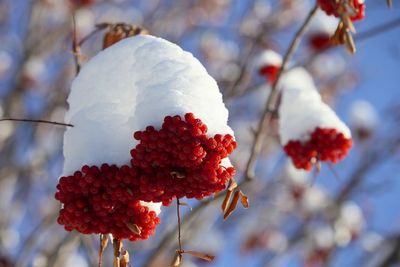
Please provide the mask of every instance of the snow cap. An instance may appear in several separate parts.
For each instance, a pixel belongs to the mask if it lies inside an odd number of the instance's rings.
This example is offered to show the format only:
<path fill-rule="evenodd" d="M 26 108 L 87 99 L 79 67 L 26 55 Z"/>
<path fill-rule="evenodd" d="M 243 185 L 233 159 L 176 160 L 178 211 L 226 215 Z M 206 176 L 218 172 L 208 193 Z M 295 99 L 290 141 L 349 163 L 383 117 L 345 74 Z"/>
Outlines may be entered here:
<path fill-rule="evenodd" d="M 208 135 L 221 134 L 233 134 L 231 128 L 227 126 L 228 112 L 224 105 L 221 94 L 216 82 L 207 72 L 200 62 L 190 53 L 182 50 L 179 46 L 160 38 L 146 35 L 127 38 L 102 51 L 86 63 L 79 74 L 73 82 L 70 94 L 68 98 L 69 109 L 65 117 L 65 121 L 74 125 L 66 130 L 64 137 L 64 174 L 68 175 L 79 169 L 84 165 L 100 165 L 104 163 L 121 165 L 129 163 L 130 158 L 130 151 L 138 143 L 132 136 L 135 131 L 144 130 L 146 126 L 160 127 L 166 115 L 183 115 L 187 112 L 191 112 L 208 126 Z"/>
<path fill-rule="evenodd" d="M 350 111 L 350 118 L 352 126 L 356 128 L 365 128 L 371 130 L 372 130 L 377 127 L 378 121 L 378 116 L 377 112 L 373 106 L 368 102 L 364 100 L 356 100 L 351 104 Z"/>
<path fill-rule="evenodd" d="M 275 66 L 280 67 L 282 63 L 282 56 L 274 51 L 269 49 L 266 49 L 268 50 L 264 50 L 260 55 L 258 55 L 254 61 L 254 67 L 258 70 L 263 67 L 268 66 Z"/>
<path fill-rule="evenodd" d="M 347 138 L 351 137 L 350 129 L 340 120 L 332 109 L 326 104 L 322 102 L 321 97 L 316 88 L 312 78 L 308 72 L 302 68 L 296 68 L 286 73 L 285 73 L 279 85 L 282 91 L 282 101 L 279 108 L 280 122 L 280 135 L 282 145 L 286 145 L 290 140 L 308 141 L 312 132 L 317 128 L 333 128 L 342 133 Z"/>
<path fill-rule="evenodd" d="M 310 24 L 309 31 L 310 34 L 318 34 L 322 33 L 330 35 L 333 35 L 338 25 L 339 21 L 339 19 L 333 16 L 328 16 L 324 11 L 320 10 L 318 10 L 315 17 L 313 19 Z"/>

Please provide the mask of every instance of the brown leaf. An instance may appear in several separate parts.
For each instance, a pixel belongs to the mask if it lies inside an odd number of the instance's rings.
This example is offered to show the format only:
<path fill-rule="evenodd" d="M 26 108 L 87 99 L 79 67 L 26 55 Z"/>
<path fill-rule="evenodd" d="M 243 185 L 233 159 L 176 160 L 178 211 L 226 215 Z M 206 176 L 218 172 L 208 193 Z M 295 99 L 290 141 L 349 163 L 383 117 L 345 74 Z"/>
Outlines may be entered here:
<path fill-rule="evenodd" d="M 387 0 L 387 4 L 389 8 L 392 8 L 393 4 L 392 0 Z"/>
<path fill-rule="evenodd" d="M 118 42 L 123 39 L 133 36 L 141 34 L 148 34 L 147 30 L 138 26 L 123 23 L 113 24 L 107 24 L 101 26 L 107 27 L 106 26 L 106 25 L 110 27 L 110 28 L 105 34 L 103 40 L 103 49 L 104 49 Z"/>
<path fill-rule="evenodd" d="M 182 261 L 182 257 L 181 253 L 178 252 L 180 251 L 177 251 L 174 258 L 172 265 L 172 267 L 178 267 L 180 266 Z"/>
<path fill-rule="evenodd" d="M 347 49 L 351 54 L 355 54 L 356 50 L 355 44 L 351 34 L 347 30 L 345 37 L 346 42 L 345 43 Z"/>
<path fill-rule="evenodd" d="M 129 267 L 129 255 L 128 251 L 124 249 L 121 253 L 120 260 L 120 266 L 123 267 Z"/>
<path fill-rule="evenodd" d="M 231 179 L 229 183 L 228 188 L 227 190 L 229 191 L 233 191 L 236 187 L 237 189 L 237 184 L 235 180 L 233 179 Z"/>
<path fill-rule="evenodd" d="M 226 193 L 225 197 L 221 205 L 222 211 L 225 213 L 228 206 L 228 204 L 231 198 L 233 191 L 229 190 L 227 190 Z"/>
<path fill-rule="evenodd" d="M 240 192 L 241 202 L 242 206 L 247 209 L 248 207 L 249 209 L 249 201 L 247 196 L 241 191 L 238 192 Z"/>
<path fill-rule="evenodd" d="M 344 22 L 345 28 L 346 28 L 352 32 L 355 33 L 356 31 L 353 23 L 352 22 L 352 21 L 348 15 L 343 15 L 342 18 L 343 24 Z"/>
<path fill-rule="evenodd" d="M 98 266 L 101 267 L 102 265 L 102 259 L 103 255 L 108 243 L 108 235 L 100 234 L 100 240 L 99 255 L 99 259 Z"/>
<path fill-rule="evenodd" d="M 184 253 L 186 253 L 198 258 L 203 259 L 203 260 L 211 262 L 212 261 L 215 259 L 215 256 L 199 252 L 193 251 L 184 251 Z"/>
<path fill-rule="evenodd" d="M 331 38 L 331 43 L 334 45 L 340 45 L 344 44 L 344 35 L 345 27 L 342 21 L 340 21 L 334 34 Z"/>
<path fill-rule="evenodd" d="M 139 226 L 135 224 L 129 223 L 127 223 L 126 226 L 134 233 L 138 235 L 140 235 L 141 234 L 141 230 Z"/>
<path fill-rule="evenodd" d="M 236 191 L 231 202 L 224 215 L 224 220 L 226 220 L 236 208 L 237 206 L 237 204 L 239 200 L 240 195 L 240 191 Z"/>

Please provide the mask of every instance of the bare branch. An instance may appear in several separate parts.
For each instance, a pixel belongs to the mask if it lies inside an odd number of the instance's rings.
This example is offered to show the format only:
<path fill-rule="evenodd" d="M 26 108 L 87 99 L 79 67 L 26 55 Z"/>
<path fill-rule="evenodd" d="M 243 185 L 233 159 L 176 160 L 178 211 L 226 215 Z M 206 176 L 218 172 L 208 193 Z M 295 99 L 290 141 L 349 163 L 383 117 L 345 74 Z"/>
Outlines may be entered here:
<path fill-rule="evenodd" d="M 2 118 L 1 120 L 0 118 L 0 122 L 3 121 L 9 121 L 24 122 L 41 123 L 56 125 L 71 127 L 74 127 L 74 125 L 66 123 L 59 122 L 53 121 L 44 120 L 38 119 L 39 120 L 33 119 L 26 119 L 8 118 Z"/>
<path fill-rule="evenodd" d="M 300 42 L 302 37 L 306 30 L 308 25 L 318 9 L 318 5 L 315 5 L 308 15 L 298 31 L 297 32 L 291 42 L 287 51 L 284 56 L 283 61 L 277 76 L 271 88 L 271 92 L 268 98 L 260 121 L 258 126 L 252 146 L 250 156 L 247 163 L 246 168 L 245 175 L 246 173 L 246 179 L 251 179 L 254 175 L 254 167 L 258 156 L 261 150 L 265 134 L 266 128 L 273 114 L 276 110 L 278 95 L 277 85 L 283 73 L 286 69 L 288 63 L 292 57 Z"/>

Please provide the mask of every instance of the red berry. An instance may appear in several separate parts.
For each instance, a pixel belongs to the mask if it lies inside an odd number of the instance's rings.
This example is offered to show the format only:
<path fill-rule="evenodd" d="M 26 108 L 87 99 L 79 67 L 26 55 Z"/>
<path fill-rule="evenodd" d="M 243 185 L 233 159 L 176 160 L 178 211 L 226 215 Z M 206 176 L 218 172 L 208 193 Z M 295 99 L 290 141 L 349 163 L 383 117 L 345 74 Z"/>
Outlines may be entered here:
<path fill-rule="evenodd" d="M 125 165 L 120 168 L 114 165 L 103 164 L 100 169 L 96 166 L 83 166 L 80 172 L 75 172 L 74 175 L 61 178 L 57 187 L 59 191 L 55 194 L 55 198 L 60 201 L 63 205 L 57 220 L 59 224 L 63 224 L 67 231 L 76 230 L 84 234 L 105 234 L 112 233 L 116 238 L 132 240 L 147 239 L 154 231 L 156 226 L 159 222 L 159 218 L 155 216 L 149 216 L 155 212 L 150 211 L 145 207 L 140 205 L 139 200 L 134 197 L 130 189 L 126 188 L 134 186 L 129 182 L 133 179 L 139 179 L 136 177 L 140 172 L 133 167 Z M 140 235 L 133 233 L 129 227 L 135 224 L 141 229 Z"/>
<path fill-rule="evenodd" d="M 339 0 L 340 1 L 332 0 L 318 0 L 318 4 L 323 11 L 328 15 L 332 15 L 336 17 L 341 17 L 340 11 L 341 12 L 345 12 L 349 14 L 350 19 L 354 21 L 358 20 L 362 20 L 365 16 L 365 4 L 363 0 Z M 349 8 L 347 7 L 351 6 L 352 5 L 354 8 L 354 10 L 348 10 Z M 349 1 L 353 1 L 352 2 L 350 6 Z"/>
<path fill-rule="evenodd" d="M 140 179 L 140 184 L 138 189 L 133 188 L 134 194 L 139 196 L 138 198 L 142 200 L 157 202 L 163 202 L 164 205 L 170 203 L 173 198 L 179 197 L 197 198 L 199 199 L 224 189 L 227 181 L 233 177 L 234 173 L 234 168 L 225 169 L 220 167 L 221 160 L 229 155 L 237 145 L 232 136 L 218 134 L 213 137 L 207 137 L 207 127 L 201 120 L 196 118 L 192 113 L 187 113 L 183 118 L 176 116 L 172 117 L 168 116 L 164 118 L 164 122 L 161 129 L 152 131 L 152 133 L 167 137 L 156 139 L 143 137 L 139 138 L 139 144 L 131 152 L 133 165 L 140 166 L 141 170 L 145 173 Z M 144 152 L 139 154 L 139 150 Z"/>
<path fill-rule="evenodd" d="M 352 145 L 352 140 L 346 137 L 341 133 L 336 131 L 336 129 L 316 128 L 307 142 L 294 141 L 290 141 L 283 147 L 287 155 L 292 158 L 293 163 L 295 167 L 300 169 L 311 170 L 314 161 L 327 161 L 335 163 L 346 156 Z"/>

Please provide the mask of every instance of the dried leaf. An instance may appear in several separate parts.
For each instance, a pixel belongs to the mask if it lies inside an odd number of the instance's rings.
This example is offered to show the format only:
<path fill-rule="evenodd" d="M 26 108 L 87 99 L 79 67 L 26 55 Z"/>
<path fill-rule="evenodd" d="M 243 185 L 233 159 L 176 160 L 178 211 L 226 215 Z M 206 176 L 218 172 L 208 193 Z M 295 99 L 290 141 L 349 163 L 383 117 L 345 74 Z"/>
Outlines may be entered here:
<path fill-rule="evenodd" d="M 114 25 L 108 24 L 107 26 L 111 28 L 105 33 L 103 41 L 103 49 L 104 49 L 116 43 L 125 38 L 141 34 L 148 34 L 147 30 L 138 26 L 123 23 L 119 23 Z M 100 26 L 105 27 L 106 27 L 106 24 Z"/>
<path fill-rule="evenodd" d="M 343 22 L 339 22 L 339 23 L 336 30 L 334 34 L 331 38 L 331 43 L 334 45 L 340 45 L 344 44 L 344 26 Z"/>
<path fill-rule="evenodd" d="M 138 235 L 142 234 L 141 233 L 141 230 L 139 226 L 137 224 L 127 223 L 126 226 L 134 233 Z"/>
<path fill-rule="evenodd" d="M 114 257 L 113 266 L 116 267 L 121 267 L 120 264 L 120 255 L 122 247 L 122 241 L 118 239 L 114 238 L 113 243 L 114 253 Z"/>
<path fill-rule="evenodd" d="M 242 206 L 247 209 L 248 207 L 249 209 L 249 203 L 248 198 L 242 191 L 238 191 L 240 192 L 241 202 Z"/>
<path fill-rule="evenodd" d="M 228 188 L 227 190 L 229 191 L 233 191 L 236 187 L 237 189 L 237 184 L 235 180 L 233 179 L 231 179 L 229 183 Z"/>
<path fill-rule="evenodd" d="M 203 260 L 211 262 L 212 261 L 215 259 L 215 256 L 199 252 L 193 251 L 184 251 L 184 253 L 186 253 L 198 258 L 203 259 Z"/>
<path fill-rule="evenodd" d="M 228 206 L 228 204 L 231 198 L 233 191 L 229 190 L 228 191 L 227 189 L 226 194 L 221 206 L 223 212 L 225 213 Z"/>
<path fill-rule="evenodd" d="M 356 49 L 354 41 L 351 34 L 347 30 L 346 35 L 346 39 L 344 40 L 346 40 L 345 44 L 348 51 L 352 54 L 354 54 L 356 51 Z"/>
<path fill-rule="evenodd" d="M 393 4 L 392 0 L 387 0 L 387 4 L 389 8 L 392 8 Z"/>
<path fill-rule="evenodd" d="M 99 256 L 99 265 L 97 266 L 101 267 L 102 265 L 102 259 L 103 255 L 108 243 L 108 236 L 106 235 L 100 234 L 100 239 Z"/>
<path fill-rule="evenodd" d="M 129 267 L 129 255 L 128 251 L 124 249 L 121 253 L 120 260 L 120 266 L 123 267 Z"/>
<path fill-rule="evenodd" d="M 355 33 L 356 31 L 353 23 L 352 22 L 352 21 L 348 15 L 343 15 L 342 18 L 343 24 L 344 22 L 345 28 L 346 28 L 352 32 Z"/>
<path fill-rule="evenodd" d="M 183 173 L 176 171 L 172 171 L 171 170 L 170 175 L 174 178 L 182 179 L 186 177 L 187 176 Z"/>
<path fill-rule="evenodd" d="M 182 261 L 182 257 L 181 253 L 180 253 L 177 251 L 174 258 L 172 265 L 172 267 L 178 267 L 180 266 Z"/>
<path fill-rule="evenodd" d="M 240 196 L 240 191 L 236 191 L 233 197 L 232 201 L 226 211 L 224 215 L 224 220 L 226 220 L 236 208 L 237 206 L 238 201 Z"/>

